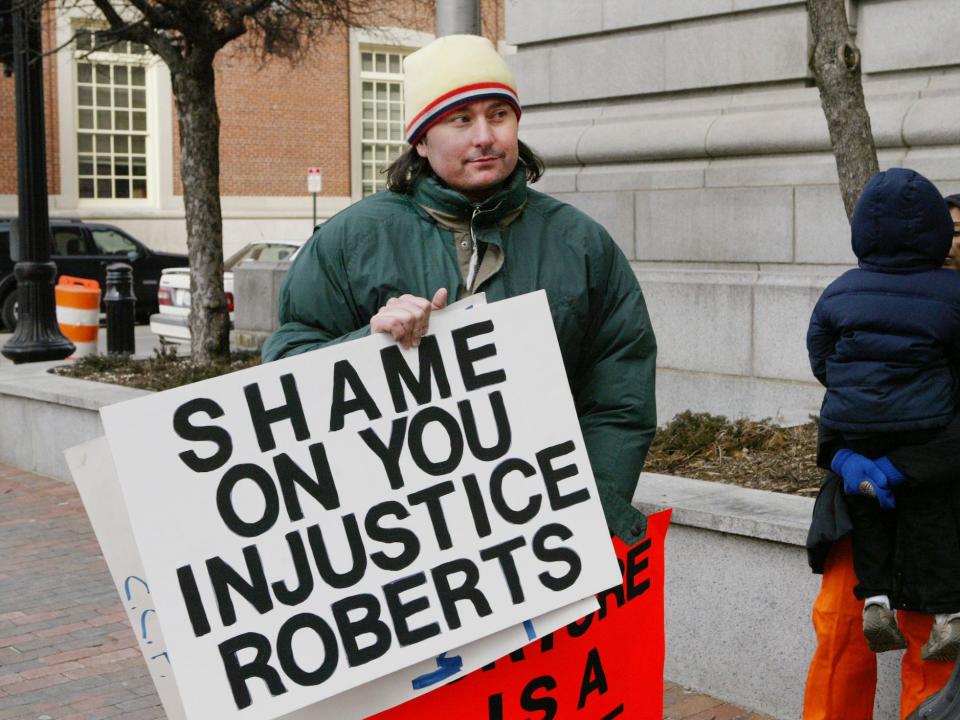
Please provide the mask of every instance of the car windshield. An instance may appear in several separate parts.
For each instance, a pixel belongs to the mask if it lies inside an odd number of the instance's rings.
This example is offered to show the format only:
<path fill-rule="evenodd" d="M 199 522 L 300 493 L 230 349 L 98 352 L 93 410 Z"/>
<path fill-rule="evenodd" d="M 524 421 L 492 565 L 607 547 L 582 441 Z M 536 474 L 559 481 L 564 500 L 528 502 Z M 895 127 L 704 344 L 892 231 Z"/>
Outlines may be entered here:
<path fill-rule="evenodd" d="M 116 256 L 135 254 L 137 250 L 136 245 L 128 238 L 113 230 L 107 229 L 92 229 L 91 233 L 97 253 L 101 255 Z"/>
<path fill-rule="evenodd" d="M 246 261 L 277 262 L 291 259 L 299 246 L 287 243 L 251 243 L 224 261 L 224 271 L 231 271 L 240 263 Z"/>

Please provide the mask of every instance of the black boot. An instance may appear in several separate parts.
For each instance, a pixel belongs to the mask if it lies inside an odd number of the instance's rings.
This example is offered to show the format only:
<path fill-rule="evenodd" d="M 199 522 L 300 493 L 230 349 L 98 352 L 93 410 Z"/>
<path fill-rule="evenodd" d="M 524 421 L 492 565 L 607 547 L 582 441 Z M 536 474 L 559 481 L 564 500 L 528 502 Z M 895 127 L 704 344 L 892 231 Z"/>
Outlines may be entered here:
<path fill-rule="evenodd" d="M 906 720 L 960 720 L 960 660 L 954 666 L 951 676 L 945 686 L 922 702 L 918 708 Z"/>

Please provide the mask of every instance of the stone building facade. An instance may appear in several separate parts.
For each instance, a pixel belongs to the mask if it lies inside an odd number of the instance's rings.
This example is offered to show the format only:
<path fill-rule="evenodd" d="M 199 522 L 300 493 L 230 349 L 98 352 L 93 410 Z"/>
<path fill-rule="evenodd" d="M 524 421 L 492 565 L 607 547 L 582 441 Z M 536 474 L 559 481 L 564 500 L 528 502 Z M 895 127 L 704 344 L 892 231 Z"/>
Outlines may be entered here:
<path fill-rule="evenodd" d="M 581 208 L 605 224 L 632 262 L 644 290 L 659 342 L 658 406 L 661 421 L 686 408 L 799 422 L 818 410 L 822 392 L 808 368 L 804 340 L 810 312 L 823 287 L 854 262 L 825 121 L 809 64 L 812 46 L 805 3 L 767 0 L 506 0 L 506 40 L 518 48 L 511 58 L 525 110 L 520 136 L 545 157 L 550 168 L 540 187 Z M 847 9 L 863 57 L 864 87 L 882 167 L 907 166 L 926 174 L 946 193 L 960 190 L 960 4 L 955 0 L 851 0 Z"/>

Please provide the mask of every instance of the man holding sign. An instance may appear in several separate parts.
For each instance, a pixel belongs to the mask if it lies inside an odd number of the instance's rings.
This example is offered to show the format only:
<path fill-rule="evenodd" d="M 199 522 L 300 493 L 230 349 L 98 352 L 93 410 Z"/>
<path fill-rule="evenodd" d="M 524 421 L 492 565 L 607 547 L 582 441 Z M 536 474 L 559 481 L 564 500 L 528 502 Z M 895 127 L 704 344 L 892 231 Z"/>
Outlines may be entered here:
<path fill-rule="evenodd" d="M 578 210 L 527 187 L 543 173 L 543 162 L 517 138 L 521 110 L 512 73 L 489 41 L 477 36 L 456 35 L 440 38 L 406 58 L 404 86 L 409 149 L 388 170 L 388 190 L 356 203 L 321 226 L 292 266 L 281 294 L 281 328 L 264 344 L 264 360 L 274 360 L 374 333 L 389 333 L 404 348 L 416 346 L 427 332 L 431 311 L 445 307 L 451 294 L 458 299 L 483 291 L 489 300 L 499 300 L 540 289 L 546 290 L 567 376 L 609 529 L 631 545 L 645 534 L 645 518 L 630 503 L 656 424 L 654 389 L 656 345 L 640 287 L 625 257 L 604 229 Z"/>

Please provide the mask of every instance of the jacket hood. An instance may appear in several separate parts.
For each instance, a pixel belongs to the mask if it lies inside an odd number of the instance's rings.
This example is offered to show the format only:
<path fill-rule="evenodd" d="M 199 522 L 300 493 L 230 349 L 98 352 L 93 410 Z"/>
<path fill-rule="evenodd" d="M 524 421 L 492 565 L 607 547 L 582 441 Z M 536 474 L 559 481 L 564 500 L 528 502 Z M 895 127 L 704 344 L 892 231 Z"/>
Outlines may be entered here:
<path fill-rule="evenodd" d="M 851 221 L 853 250 L 860 262 L 861 268 L 890 272 L 911 272 L 941 267 L 951 247 L 953 227 L 949 210 L 942 196 L 931 182 L 915 171 L 902 168 L 893 168 L 877 174 L 867 183 L 855 207 Z"/>

